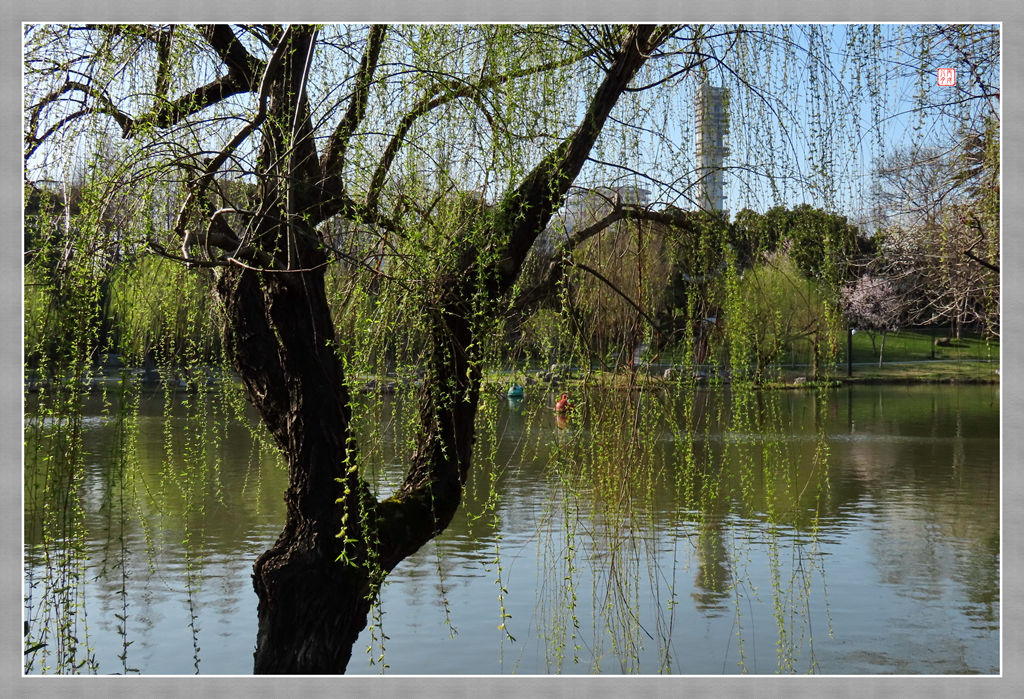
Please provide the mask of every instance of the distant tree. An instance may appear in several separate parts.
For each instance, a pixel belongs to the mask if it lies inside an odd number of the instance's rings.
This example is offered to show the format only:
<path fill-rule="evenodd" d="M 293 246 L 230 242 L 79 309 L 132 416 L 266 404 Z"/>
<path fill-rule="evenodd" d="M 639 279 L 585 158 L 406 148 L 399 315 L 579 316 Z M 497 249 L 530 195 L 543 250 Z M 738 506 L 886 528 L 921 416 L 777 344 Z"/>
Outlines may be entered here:
<path fill-rule="evenodd" d="M 757 381 L 775 378 L 769 371 L 770 365 L 788 352 L 796 356 L 804 355 L 811 366 L 811 376 L 818 377 L 820 367 L 819 359 L 828 343 L 829 323 L 827 309 L 828 297 L 823 292 L 823 285 L 803 274 L 794 260 L 784 252 L 767 255 L 764 261 L 744 274 L 742 289 L 744 324 L 750 334 L 750 346 L 755 363 L 754 376 Z"/>
<path fill-rule="evenodd" d="M 949 325 L 956 336 L 964 326 L 973 325 L 993 336 L 999 335 L 1000 93 L 1000 26 L 988 24 L 924 24 L 913 34 L 914 63 L 893 62 L 892 73 L 917 82 L 916 104 L 909 110 L 915 138 L 910 144 L 884 153 L 876 163 L 874 185 L 879 255 L 870 273 L 890 279 L 896 293 L 906 298 L 907 322 Z M 935 89 L 936 71 L 940 68 L 956 68 L 956 85 Z M 892 38 L 892 46 L 902 39 Z"/>
<path fill-rule="evenodd" d="M 878 256 L 872 265 L 873 274 L 890 280 L 894 293 L 901 296 L 907 322 L 926 324 L 949 324 L 957 337 L 964 326 L 977 326 L 995 336 L 999 331 L 999 244 L 998 133 L 991 122 L 985 133 L 964 138 L 954 149 L 912 147 L 889 155 L 877 168 L 875 197 L 882 226 L 877 235 Z"/>
<path fill-rule="evenodd" d="M 783 207 L 774 207 L 767 213 L 763 214 L 748 208 L 743 209 L 736 213 L 731 226 L 730 235 L 730 242 L 735 246 L 740 264 L 745 267 L 751 266 L 761 259 L 763 255 L 775 252 L 778 248 L 781 237 L 786 227 L 781 215 L 786 211 Z"/>
<path fill-rule="evenodd" d="M 850 326 L 858 330 L 863 330 L 869 333 L 873 349 L 876 348 L 875 333 L 881 333 L 881 347 L 877 348 L 879 353 L 879 366 L 882 366 L 886 333 L 899 328 L 905 314 L 903 302 L 890 281 L 865 274 L 855 280 L 844 285 L 842 291 L 842 302 L 844 314 Z"/>
<path fill-rule="evenodd" d="M 668 278 L 669 266 L 665 236 L 651 221 L 626 219 L 610 226 L 581 245 L 575 253 L 573 264 L 577 271 L 570 285 L 571 304 L 576 309 L 591 350 L 601 359 L 614 352 L 620 359 L 620 363 L 632 364 L 635 348 L 643 342 L 662 332 L 654 318 L 662 312 L 662 291 Z"/>

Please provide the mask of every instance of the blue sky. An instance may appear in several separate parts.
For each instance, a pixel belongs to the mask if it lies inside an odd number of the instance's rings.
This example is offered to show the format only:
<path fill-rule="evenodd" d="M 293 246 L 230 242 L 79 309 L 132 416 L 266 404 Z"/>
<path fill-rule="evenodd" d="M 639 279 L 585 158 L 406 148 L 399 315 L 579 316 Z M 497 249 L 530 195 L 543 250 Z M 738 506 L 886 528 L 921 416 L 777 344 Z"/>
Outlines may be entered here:
<path fill-rule="evenodd" d="M 777 165 L 786 164 L 781 173 L 813 179 L 815 165 L 830 168 L 836 188 L 831 193 L 812 183 L 800 184 L 796 180 L 778 196 L 766 191 L 762 181 L 760 191 L 748 192 L 754 177 L 731 176 L 727 204 L 734 212 L 750 199 L 761 211 L 774 200 L 790 205 L 806 202 L 835 208 L 851 216 L 868 205 L 864 198 L 870 190 L 871 170 L 876 159 L 914 143 L 941 148 L 954 145 L 958 135 L 959 121 L 951 111 L 963 110 L 962 118 L 977 123 L 977 113 L 998 108 L 998 99 L 990 102 L 974 100 L 959 107 L 923 109 L 921 103 L 940 104 L 955 100 L 974 85 L 971 67 L 962 60 L 951 60 L 947 52 L 934 52 L 921 58 L 909 38 L 918 25 L 883 25 L 867 29 L 884 45 L 875 64 L 858 65 L 847 48 L 848 38 L 864 28 L 841 25 L 797 25 L 792 37 L 799 50 L 821 57 L 817 76 L 810 75 L 814 69 L 806 64 L 785 88 L 793 91 L 784 102 L 792 111 L 793 122 L 786 157 L 776 157 Z M 756 143 L 744 142 L 744 134 L 751 126 L 740 113 L 738 123 L 734 122 L 733 165 L 742 165 Z M 937 67 L 957 68 L 958 88 L 937 85 Z M 998 64 L 993 78 L 998 83 Z"/>

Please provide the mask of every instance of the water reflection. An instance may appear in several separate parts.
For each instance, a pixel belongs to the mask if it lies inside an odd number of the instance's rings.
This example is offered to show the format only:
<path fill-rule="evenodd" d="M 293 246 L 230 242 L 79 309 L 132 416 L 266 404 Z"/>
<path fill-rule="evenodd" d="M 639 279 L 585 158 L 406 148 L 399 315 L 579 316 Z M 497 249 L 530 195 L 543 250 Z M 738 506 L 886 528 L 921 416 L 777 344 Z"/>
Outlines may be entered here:
<path fill-rule="evenodd" d="M 998 390 L 988 387 L 861 387 L 836 392 L 824 405 L 803 391 L 756 397 L 746 422 L 736 421 L 727 397 L 701 391 L 687 407 L 650 395 L 638 403 L 584 394 L 569 423 L 559 426 L 546 398 L 534 393 L 522 401 L 496 400 L 486 407 L 475 468 L 459 513 L 443 536 L 397 568 L 383 591 L 379 625 L 358 640 L 350 672 L 379 672 L 360 651 L 382 643 L 393 673 L 730 672 L 918 673 L 999 672 L 999 459 Z M 125 443 L 116 409 L 96 405 L 81 423 L 88 458 L 79 484 L 84 541 L 82 586 L 99 672 L 248 674 L 257 625 L 250 577 L 252 560 L 275 540 L 283 520 L 284 473 L 277 458 L 240 423 L 217 428 L 197 410 L 148 397 L 131 429 L 130 463 L 117 457 Z M 410 446 L 400 427 L 411 407 L 398 396 L 370 406 L 364 450 L 382 494 L 399 481 Z M 38 604 L 60 543 L 44 539 L 45 486 L 27 466 L 25 515 L 28 618 L 38 625 L 48 617 Z M 43 430 L 56 427 L 28 419 L 26 456 Z"/>
<path fill-rule="evenodd" d="M 694 583 L 694 591 L 690 594 L 698 610 L 709 616 L 717 616 L 725 612 L 728 606 L 732 578 L 729 562 L 729 552 L 725 542 L 726 529 L 720 516 L 706 519 L 700 526 L 695 553 L 697 564 L 697 571 Z"/>

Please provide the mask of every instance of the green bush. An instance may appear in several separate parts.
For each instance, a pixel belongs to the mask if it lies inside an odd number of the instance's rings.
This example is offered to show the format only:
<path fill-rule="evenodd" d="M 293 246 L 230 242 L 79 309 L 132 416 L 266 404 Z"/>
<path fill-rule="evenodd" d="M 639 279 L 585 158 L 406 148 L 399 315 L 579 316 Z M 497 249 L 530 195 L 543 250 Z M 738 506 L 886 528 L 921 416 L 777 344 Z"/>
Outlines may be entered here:
<path fill-rule="evenodd" d="M 818 283 L 802 274 L 795 261 L 787 255 L 778 255 L 744 273 L 739 283 L 743 307 L 732 312 L 744 314 L 752 355 L 758 376 L 763 378 L 763 372 L 770 364 L 787 363 L 799 363 L 817 366 L 817 362 L 826 348 L 837 343 L 836 331 L 831 327 L 825 297 Z"/>

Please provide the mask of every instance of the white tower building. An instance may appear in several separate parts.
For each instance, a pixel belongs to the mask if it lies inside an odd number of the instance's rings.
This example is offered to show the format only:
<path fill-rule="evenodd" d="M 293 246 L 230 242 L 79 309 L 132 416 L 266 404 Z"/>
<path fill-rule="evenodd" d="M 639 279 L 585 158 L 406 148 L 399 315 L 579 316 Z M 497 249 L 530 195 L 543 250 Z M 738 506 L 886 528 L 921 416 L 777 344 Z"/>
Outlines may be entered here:
<path fill-rule="evenodd" d="M 697 92 L 695 113 L 697 172 L 698 176 L 697 203 L 700 208 L 721 212 L 725 210 L 724 177 L 724 161 L 729 152 L 725 144 L 725 138 L 729 131 L 729 122 L 726 104 L 728 97 L 728 89 L 723 87 L 713 87 L 703 82 Z"/>

